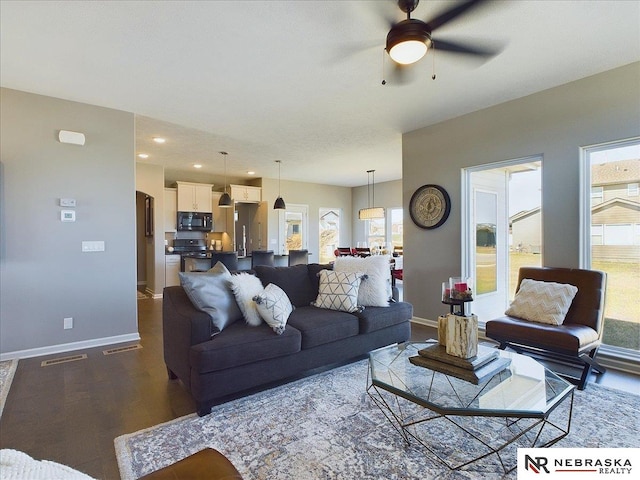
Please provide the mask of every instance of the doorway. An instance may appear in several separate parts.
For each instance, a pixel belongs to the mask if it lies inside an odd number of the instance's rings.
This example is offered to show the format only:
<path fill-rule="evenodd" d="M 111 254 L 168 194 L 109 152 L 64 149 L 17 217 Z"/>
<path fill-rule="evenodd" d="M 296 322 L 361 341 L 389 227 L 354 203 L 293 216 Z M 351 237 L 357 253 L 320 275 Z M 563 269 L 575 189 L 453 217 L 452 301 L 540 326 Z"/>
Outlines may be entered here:
<path fill-rule="evenodd" d="M 542 158 L 537 156 L 479 166 L 463 170 L 463 238 L 462 243 L 463 275 L 472 278 L 474 302 L 471 307 L 481 322 L 502 315 L 515 293 L 519 267 L 524 266 L 542 266 L 541 178 Z"/>

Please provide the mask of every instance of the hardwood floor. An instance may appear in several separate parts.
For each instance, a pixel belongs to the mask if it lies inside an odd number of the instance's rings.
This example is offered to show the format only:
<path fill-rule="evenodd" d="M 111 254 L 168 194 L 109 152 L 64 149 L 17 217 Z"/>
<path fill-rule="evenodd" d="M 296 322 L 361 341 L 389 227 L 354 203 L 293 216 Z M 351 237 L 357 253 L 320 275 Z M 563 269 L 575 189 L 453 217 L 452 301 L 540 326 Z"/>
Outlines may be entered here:
<path fill-rule="evenodd" d="M 143 348 L 110 355 L 103 355 L 104 347 L 50 356 L 20 360 L 0 422 L 0 448 L 10 448 L 23 451 L 37 459 L 47 459 L 68 465 L 96 478 L 105 479 L 119 479 L 119 474 L 113 442 L 115 437 L 195 412 L 195 403 L 178 382 L 168 380 L 162 354 L 161 300 L 144 299 L 138 301 L 140 335 Z M 640 378 L 610 370 L 597 381 L 603 385 L 635 392 L 640 391 Z M 41 367 L 42 360 L 79 354 L 86 353 L 88 359 Z M 436 330 L 420 325 L 412 325 L 412 340 L 422 340 L 437 336 Z"/>

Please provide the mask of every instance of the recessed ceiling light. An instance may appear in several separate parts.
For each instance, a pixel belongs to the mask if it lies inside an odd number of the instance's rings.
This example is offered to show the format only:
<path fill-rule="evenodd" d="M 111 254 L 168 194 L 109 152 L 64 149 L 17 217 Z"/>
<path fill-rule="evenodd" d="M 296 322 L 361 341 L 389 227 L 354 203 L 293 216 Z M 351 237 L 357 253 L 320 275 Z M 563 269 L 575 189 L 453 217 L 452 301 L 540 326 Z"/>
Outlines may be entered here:
<path fill-rule="evenodd" d="M 162 144 L 166 142 L 166 139 L 161 137 L 153 137 L 153 141 L 157 143 Z"/>
<path fill-rule="evenodd" d="M 150 156 L 149 155 L 144 153 L 141 153 L 137 155 L 139 158 L 146 159 Z"/>
<path fill-rule="evenodd" d="M 247 171 L 247 174 L 250 175 L 255 175 L 255 171 Z"/>
<path fill-rule="evenodd" d="M 193 167 L 197 169 L 203 168 L 202 167 L 202 165 L 200 164 L 194 164 Z"/>

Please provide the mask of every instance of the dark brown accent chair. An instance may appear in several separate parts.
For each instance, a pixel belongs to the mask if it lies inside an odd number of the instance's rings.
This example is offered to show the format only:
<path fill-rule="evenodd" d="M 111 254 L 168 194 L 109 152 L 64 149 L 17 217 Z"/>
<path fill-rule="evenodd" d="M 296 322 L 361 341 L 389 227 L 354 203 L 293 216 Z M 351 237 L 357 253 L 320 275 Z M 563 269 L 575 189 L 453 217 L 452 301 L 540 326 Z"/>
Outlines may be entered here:
<path fill-rule="evenodd" d="M 569 284 L 576 286 L 578 290 L 563 322 L 560 326 L 532 322 L 509 316 L 491 320 L 486 322 L 486 336 L 498 342 L 501 349 L 509 347 L 517 352 L 530 354 L 551 360 L 580 366 L 583 370 L 579 379 L 572 379 L 581 391 L 585 388 L 592 369 L 599 373 L 604 373 L 606 369 L 594 359 L 601 344 L 603 326 L 606 282 L 606 274 L 600 271 L 549 267 L 523 267 L 519 269 L 518 289 L 523 278 Z"/>

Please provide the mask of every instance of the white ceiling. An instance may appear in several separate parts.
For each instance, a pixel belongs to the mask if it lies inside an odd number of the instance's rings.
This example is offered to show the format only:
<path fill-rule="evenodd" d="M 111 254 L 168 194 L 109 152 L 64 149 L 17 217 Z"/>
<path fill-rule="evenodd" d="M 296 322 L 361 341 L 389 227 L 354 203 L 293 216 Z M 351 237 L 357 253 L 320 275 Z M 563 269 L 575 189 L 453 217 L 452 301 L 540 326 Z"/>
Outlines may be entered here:
<path fill-rule="evenodd" d="M 498 1 L 489 3 L 435 31 L 434 40 L 474 40 L 503 47 L 501 54 L 482 64 L 462 56 L 435 51 L 436 81 L 431 80 L 433 64 L 432 51 L 415 67 L 415 82 L 382 86 L 384 41 L 389 27 L 386 18 L 403 19 L 393 0 L 367 1 L 12 1 L 0 0 L 0 80 L 2 86 L 137 113 L 137 151 L 151 154 L 145 162 L 164 165 L 168 172 L 192 169 L 193 162 L 205 163 L 204 173 L 221 175 L 224 166 L 218 151 L 227 150 L 229 177 L 248 178 L 246 170 L 255 170 L 257 176 L 277 177 L 276 159 L 282 160 L 282 179 L 350 186 L 367 184 L 367 169 L 376 169 L 376 182 L 401 178 L 402 133 L 640 60 L 640 1 Z M 412 16 L 427 20 L 457 2 L 423 0 Z M 160 147 L 149 142 L 151 135 L 167 136 L 167 143 Z"/>

